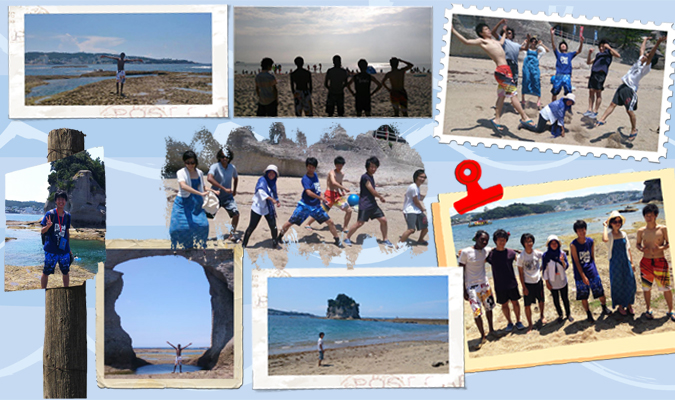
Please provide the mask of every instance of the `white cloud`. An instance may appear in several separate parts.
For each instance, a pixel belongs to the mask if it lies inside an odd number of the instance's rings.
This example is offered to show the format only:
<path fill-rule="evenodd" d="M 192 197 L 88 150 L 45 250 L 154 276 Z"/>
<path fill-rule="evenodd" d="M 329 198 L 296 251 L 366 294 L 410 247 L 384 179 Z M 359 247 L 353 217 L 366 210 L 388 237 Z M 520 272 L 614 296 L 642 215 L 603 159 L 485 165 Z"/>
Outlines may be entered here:
<path fill-rule="evenodd" d="M 76 47 L 78 51 L 92 53 L 115 53 L 118 51 L 113 48 L 124 43 L 126 39 L 115 37 L 89 36 L 75 36 L 65 33 L 67 34 L 55 36 L 61 41 L 58 49 L 67 50 Z"/>

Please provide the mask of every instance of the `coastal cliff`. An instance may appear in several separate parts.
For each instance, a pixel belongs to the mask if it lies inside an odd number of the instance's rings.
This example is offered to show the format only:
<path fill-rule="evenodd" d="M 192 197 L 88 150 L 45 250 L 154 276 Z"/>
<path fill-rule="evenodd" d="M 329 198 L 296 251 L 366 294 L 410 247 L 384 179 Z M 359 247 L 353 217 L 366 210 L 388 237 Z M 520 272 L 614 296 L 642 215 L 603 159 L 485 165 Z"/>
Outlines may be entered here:
<path fill-rule="evenodd" d="M 326 314 L 326 318 L 331 319 L 360 319 L 359 310 L 359 304 L 355 302 L 355 300 L 344 294 L 340 294 L 334 299 L 328 299 L 328 306 Z"/>

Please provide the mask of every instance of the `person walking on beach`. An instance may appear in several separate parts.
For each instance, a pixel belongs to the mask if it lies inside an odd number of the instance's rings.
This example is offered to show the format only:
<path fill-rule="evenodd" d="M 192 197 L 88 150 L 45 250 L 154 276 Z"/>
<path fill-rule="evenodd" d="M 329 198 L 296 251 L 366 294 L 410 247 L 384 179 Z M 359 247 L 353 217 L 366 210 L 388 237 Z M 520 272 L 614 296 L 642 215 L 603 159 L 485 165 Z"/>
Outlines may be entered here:
<path fill-rule="evenodd" d="M 643 253 L 643 257 L 640 263 L 640 267 L 642 287 L 646 305 L 645 318 L 649 320 L 653 319 L 653 313 L 651 309 L 651 289 L 654 282 L 663 293 L 668 309 L 667 318 L 675 323 L 675 316 L 673 312 L 672 279 L 672 273 L 665 256 L 664 251 L 669 248 L 669 243 L 667 230 L 666 226 L 655 223 L 659 213 L 658 205 L 653 204 L 647 204 L 643 209 L 643 216 L 647 225 L 637 230 L 637 249 Z"/>
<path fill-rule="evenodd" d="M 525 312 L 528 323 L 527 331 L 528 333 L 533 329 L 531 305 L 538 301 L 540 315 L 540 319 L 537 324 L 542 327 L 547 323 L 544 315 L 545 305 L 545 299 L 543 286 L 541 262 L 543 256 L 542 252 L 533 248 L 535 241 L 534 235 L 526 233 L 521 236 L 520 242 L 524 249 L 517 258 L 516 264 L 518 268 L 521 285 L 524 297 Z"/>
<path fill-rule="evenodd" d="M 637 93 L 641 79 L 648 74 L 651 70 L 658 62 L 659 56 L 655 53 L 660 44 L 666 40 L 667 36 L 663 36 L 658 39 L 656 44 L 646 56 L 645 54 L 647 41 L 652 38 L 648 37 L 644 37 L 640 50 L 640 57 L 632 66 L 628 72 L 622 78 L 622 84 L 617 88 L 612 101 L 601 118 L 597 120 L 596 126 L 600 126 L 605 124 L 607 119 L 618 105 L 624 105 L 630 120 L 631 126 L 631 132 L 628 138 L 629 141 L 634 141 L 638 134 L 636 114 L 638 103 L 638 98 Z"/>
<path fill-rule="evenodd" d="M 515 33 L 514 29 L 506 25 L 506 19 L 501 19 L 490 32 L 496 40 L 501 41 L 503 35 L 507 37 L 503 40 L 502 47 L 504 50 L 507 63 L 511 69 L 514 83 L 517 87 L 518 83 L 519 67 L 518 63 L 519 59 L 519 54 L 521 50 L 526 50 L 526 44 L 520 44 L 514 41 L 515 37 Z M 501 36 L 498 32 L 499 27 L 504 24 Z"/>
<path fill-rule="evenodd" d="M 387 201 L 381 194 L 376 191 L 375 184 L 374 175 L 380 165 L 378 157 L 373 156 L 366 160 L 365 166 L 366 172 L 360 177 L 360 183 L 359 208 L 357 222 L 351 226 L 344 240 L 345 245 L 352 246 L 351 238 L 356 231 L 371 219 L 375 219 L 379 221 L 382 235 L 382 241 L 388 248 L 394 248 L 394 245 L 388 240 L 387 236 L 388 222 L 383 212 L 377 204 L 376 198 L 380 199 L 383 203 Z"/>
<path fill-rule="evenodd" d="M 404 196 L 403 212 L 407 227 L 407 230 L 400 236 L 399 242 L 406 243 L 408 239 L 417 229 L 420 233 L 417 243 L 421 245 L 428 245 L 424 238 L 428 231 L 428 221 L 424 204 L 422 202 L 425 197 L 420 191 L 420 186 L 426 181 L 427 177 L 423 169 L 418 169 L 413 175 L 413 182 L 408 188 Z"/>
<path fill-rule="evenodd" d="M 591 59 L 593 48 L 589 49 L 587 60 L 587 65 L 592 65 L 591 70 L 591 75 L 588 82 L 589 96 L 589 101 L 588 110 L 582 115 L 592 118 L 597 118 L 598 113 L 602 100 L 602 92 L 604 89 L 604 85 L 608 72 L 609 67 L 614 57 L 621 58 L 620 54 L 611 47 L 606 39 L 602 39 L 599 43 L 598 47 L 599 51 L 592 62 Z"/>
<path fill-rule="evenodd" d="M 318 177 L 315 171 L 318 165 L 317 159 L 313 157 L 306 158 L 306 172 L 301 181 L 303 188 L 301 199 L 289 220 L 283 225 L 277 239 L 280 244 L 283 240 L 283 237 L 290 227 L 294 224 L 299 226 L 310 216 L 320 224 L 326 223 L 334 239 L 334 244 L 339 247 L 342 247 L 338 233 L 334 224 L 330 217 L 322 206 L 322 202 L 327 203 L 326 199 L 321 193 L 320 185 Z"/>
<path fill-rule="evenodd" d="M 218 188 L 219 192 L 219 200 L 220 208 L 224 208 L 230 217 L 232 227 L 227 240 L 236 241 L 236 236 L 235 236 L 240 214 L 238 210 L 237 204 L 234 198 L 237 194 L 238 178 L 238 174 L 236 168 L 231 162 L 234 155 L 229 145 L 224 151 L 221 147 L 217 153 L 216 157 L 218 162 L 210 166 L 207 177 L 207 181 L 214 187 Z"/>
<path fill-rule="evenodd" d="M 324 194 L 326 201 L 327 213 L 335 205 L 345 213 L 344 219 L 342 227 L 344 233 L 348 233 L 348 225 L 352 215 L 352 210 L 346 200 L 346 195 L 351 191 L 343 185 L 344 174 L 342 170 L 346 162 L 342 156 L 339 156 L 334 159 L 334 164 L 335 168 L 329 172 L 326 180 L 327 188 Z M 309 216 L 306 228 L 311 230 L 311 224 L 315 221 L 313 217 Z"/>
<path fill-rule="evenodd" d="M 381 89 L 382 85 L 374 76 L 367 72 L 368 66 L 366 59 L 362 59 L 357 62 L 361 73 L 353 75 L 347 83 L 347 88 L 354 97 L 355 95 L 355 108 L 357 117 L 361 117 L 363 112 L 369 118 L 371 115 L 371 97 Z M 370 89 L 372 81 L 376 84 L 376 88 L 371 93 Z M 352 81 L 354 84 L 354 91 L 351 87 Z"/>
<path fill-rule="evenodd" d="M 525 95 L 532 95 L 537 97 L 537 109 L 541 109 L 541 95 L 540 74 L 538 44 L 537 39 L 532 37 L 528 34 L 526 44 L 524 49 L 526 52 L 526 56 L 523 63 L 523 69 L 522 73 L 523 77 L 522 84 L 521 105 L 525 107 Z"/>
<path fill-rule="evenodd" d="M 399 117 L 400 112 L 404 117 L 408 117 L 408 96 L 405 87 L 405 73 L 413 67 L 413 64 L 393 56 L 390 60 L 391 71 L 387 72 L 382 80 L 382 84 L 390 93 L 390 101 L 393 107 L 395 117 Z M 400 63 L 404 63 L 406 67 L 399 69 L 398 67 Z M 388 79 L 390 83 L 390 87 L 386 85 Z"/>
<path fill-rule="evenodd" d="M 273 68 L 274 62 L 271 58 L 262 58 L 261 65 L 262 70 L 255 78 L 255 89 L 258 100 L 257 116 L 263 116 L 276 117 L 278 114 L 278 96 L 277 81 L 275 77 L 270 71 Z"/>
<path fill-rule="evenodd" d="M 176 367 L 179 367 L 179 373 L 182 373 L 182 351 L 192 345 L 192 343 L 190 343 L 182 348 L 180 343 L 176 346 L 167 341 L 166 343 L 176 350 L 176 353 L 174 367 L 172 373 L 175 373 L 176 369 Z"/>
<path fill-rule="evenodd" d="M 488 233 L 482 230 L 478 230 L 473 238 L 475 245 L 461 250 L 458 259 L 459 266 L 463 268 L 464 278 L 464 300 L 469 302 L 473 313 L 474 321 L 481 336 L 479 343 L 475 345 L 474 350 L 478 350 L 489 340 L 497 339 L 498 336 L 493 327 L 493 310 L 496 305 L 488 280 L 485 268 L 485 264 L 487 256 L 490 252 L 491 248 L 487 246 L 489 242 L 489 237 Z M 488 324 L 488 335 L 485 334 L 482 317 L 485 312 Z"/>
<path fill-rule="evenodd" d="M 325 77 L 324 85 L 328 92 L 326 103 L 326 110 L 327 116 L 332 117 L 334 114 L 336 106 L 337 108 L 337 116 L 340 117 L 344 116 L 344 89 L 347 83 L 348 76 L 346 70 L 341 67 L 341 58 L 338 54 L 333 57 L 333 67 L 328 70 Z"/>
<path fill-rule="evenodd" d="M 606 307 L 606 299 L 603 286 L 595 264 L 594 242 L 592 238 L 586 236 L 587 228 L 586 222 L 582 220 L 578 220 L 574 223 L 573 228 L 577 236 L 570 245 L 570 253 L 574 266 L 573 270 L 576 288 L 576 300 L 581 300 L 584 309 L 587 315 L 587 321 L 591 322 L 595 321 L 593 315 L 589 308 L 588 300 L 592 291 L 594 299 L 600 300 L 602 308 L 602 315 L 610 315 L 611 311 Z"/>
<path fill-rule="evenodd" d="M 112 59 L 117 61 L 116 84 L 116 94 L 124 97 L 123 91 L 123 87 L 126 79 L 125 67 L 125 63 L 130 62 L 139 62 L 143 63 L 143 59 L 125 59 L 126 55 L 122 52 L 119 57 L 110 56 L 106 55 L 101 55 L 100 58 L 105 58 Z"/>
<path fill-rule="evenodd" d="M 321 364 L 324 359 L 324 352 L 323 339 L 325 335 L 323 331 L 319 333 L 319 338 L 317 344 L 319 354 L 318 355 L 318 366 L 321 367 Z"/>
<path fill-rule="evenodd" d="M 553 137 L 565 136 L 565 117 L 567 113 L 572 113 L 571 107 L 575 104 L 575 96 L 572 92 L 560 99 L 555 100 L 539 111 L 539 116 L 537 125 L 533 125 L 526 123 L 520 123 L 517 129 L 525 129 L 537 133 L 542 133 L 545 131 L 550 130 Z"/>
<path fill-rule="evenodd" d="M 303 69 L 304 61 L 303 57 L 296 57 L 294 61 L 297 68 L 290 75 L 290 79 L 291 91 L 294 95 L 295 115 L 299 117 L 302 116 L 303 111 L 307 117 L 313 116 L 312 95 L 312 81 L 311 72 L 307 69 Z"/>
<path fill-rule="evenodd" d="M 272 238 L 272 249 L 278 249 L 277 235 L 276 214 L 275 207 L 279 207 L 280 203 L 278 197 L 276 181 L 279 175 L 278 169 L 274 164 L 268 165 L 263 175 L 258 180 L 255 187 L 251 207 L 249 224 L 245 232 L 241 247 L 246 248 L 251 235 L 256 228 L 261 218 L 265 217 L 269 227 Z"/>
<path fill-rule="evenodd" d="M 496 295 L 497 303 L 501 305 L 502 311 L 508 323 L 504 331 L 509 332 L 513 331 L 514 327 L 519 330 L 526 329 L 520 320 L 520 309 L 519 300 L 521 296 L 518 288 L 518 284 L 515 276 L 513 264 L 516 258 L 516 252 L 511 249 L 507 249 L 506 244 L 510 235 L 505 230 L 500 229 L 493 233 L 493 240 L 496 245 L 487 256 L 486 261 L 491 264 Z M 510 305 L 512 306 L 516 319 L 515 326 L 512 321 Z"/>
<path fill-rule="evenodd" d="M 551 83 L 553 86 L 551 91 L 552 95 L 552 101 L 555 101 L 560 91 L 564 89 L 564 94 L 566 95 L 572 92 L 571 73 L 572 75 L 572 60 L 583 50 L 584 37 L 580 34 L 579 38 L 580 44 L 578 50 L 574 52 L 568 52 L 568 46 L 565 41 L 561 41 L 559 45 L 556 47 L 554 36 L 556 28 L 551 28 L 550 32 L 552 47 L 557 60 L 556 63 L 556 73 L 551 79 Z"/>
<path fill-rule="evenodd" d="M 62 274 L 63 287 L 69 287 L 69 272 L 71 263 L 73 259 L 70 247 L 70 238 L 69 231 L 71 223 L 71 214 L 65 211 L 65 206 L 68 200 L 67 194 L 63 191 L 58 191 L 55 195 L 56 208 L 47 212 L 40 223 L 42 225 L 41 234 L 43 237 L 44 263 L 43 272 L 41 278 L 41 288 L 44 289 L 48 286 L 49 275 L 53 274 L 57 263 Z"/>
<path fill-rule="evenodd" d="M 634 315 L 633 305 L 635 301 L 636 285 L 634 273 L 634 266 L 630 249 L 630 243 L 626 233 L 620 229 L 625 222 L 625 218 L 616 210 L 611 213 L 609 218 L 603 224 L 603 241 L 608 244 L 608 252 L 610 272 L 610 280 L 612 299 L 612 305 L 618 308 L 619 313 L 624 316 L 629 315 Z M 608 233 L 608 226 L 612 229 Z"/>
<path fill-rule="evenodd" d="M 500 124 L 500 119 L 502 114 L 505 98 L 509 98 L 514 108 L 520 117 L 520 122 L 525 125 L 533 123 L 524 112 L 520 103 L 517 98 L 517 86 L 513 78 L 512 72 L 506 60 L 505 53 L 502 47 L 505 36 L 499 41 L 492 39 L 490 29 L 488 25 L 484 23 L 479 23 L 476 27 L 475 31 L 479 38 L 475 39 L 466 39 L 453 27 L 452 32 L 464 45 L 471 45 L 480 46 L 486 53 L 496 64 L 496 68 L 494 76 L 498 84 L 497 99 L 496 103 L 495 116 L 491 121 L 494 128 L 499 132 L 504 131 L 506 127 Z"/>
<path fill-rule="evenodd" d="M 561 251 L 561 245 L 560 241 L 556 235 L 550 235 L 546 241 L 547 250 L 542 257 L 543 278 L 546 283 L 547 288 L 550 290 L 558 316 L 556 322 L 560 323 L 564 322 L 563 315 L 563 310 L 560 304 L 561 298 L 563 303 L 566 317 L 569 322 L 574 322 L 574 318 L 571 315 L 568 293 L 568 286 L 566 270 L 569 266 L 565 252 Z"/>

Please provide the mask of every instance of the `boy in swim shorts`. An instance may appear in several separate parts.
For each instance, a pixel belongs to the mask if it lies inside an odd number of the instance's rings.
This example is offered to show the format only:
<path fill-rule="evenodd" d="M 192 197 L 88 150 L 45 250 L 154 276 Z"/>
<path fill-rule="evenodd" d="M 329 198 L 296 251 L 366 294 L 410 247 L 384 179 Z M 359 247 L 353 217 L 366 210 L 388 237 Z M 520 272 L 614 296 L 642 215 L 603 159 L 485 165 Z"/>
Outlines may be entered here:
<path fill-rule="evenodd" d="M 360 72 L 352 77 L 347 83 L 347 88 L 355 98 L 355 106 L 357 117 L 361 117 L 364 112 L 367 117 L 371 116 L 371 97 L 381 89 L 382 85 L 374 76 L 367 72 L 368 64 L 365 59 L 358 60 L 358 65 Z M 371 92 L 370 92 L 371 82 L 373 82 L 378 86 Z M 351 87 L 352 81 L 354 84 L 354 91 Z"/>
<path fill-rule="evenodd" d="M 551 91 L 552 95 L 552 101 L 555 101 L 560 91 L 564 89 L 564 94 L 566 95 L 572 92 L 571 76 L 572 72 L 572 59 L 581 52 L 583 48 L 584 39 L 580 32 L 579 38 L 580 44 L 578 50 L 575 52 L 567 52 L 568 48 L 567 42 L 562 41 L 556 48 L 554 34 L 556 29 L 554 26 L 550 31 L 552 47 L 557 60 L 556 65 L 556 74 L 550 79 L 553 86 Z"/>
<path fill-rule="evenodd" d="M 175 373 L 176 367 L 179 367 L 179 373 L 182 373 L 182 351 L 190 346 L 193 343 L 190 343 L 182 348 L 180 344 L 177 345 L 177 347 L 167 341 L 167 342 L 170 346 L 176 350 L 176 353 L 174 367 L 172 373 Z"/>
<path fill-rule="evenodd" d="M 297 68 L 290 75 L 290 79 L 291 91 L 294 95 L 295 115 L 299 117 L 302 116 L 303 110 L 307 118 L 313 116 L 312 95 L 312 81 L 311 72 L 308 70 L 303 68 L 304 60 L 302 57 L 296 57 L 294 61 Z"/>
<path fill-rule="evenodd" d="M 344 221 L 342 227 L 344 233 L 348 233 L 348 225 L 352 215 L 352 210 L 346 200 L 347 193 L 351 192 L 343 184 L 344 174 L 342 170 L 346 162 L 342 156 L 338 156 L 334 160 L 335 169 L 330 171 L 327 178 L 327 190 L 323 193 L 326 200 L 325 205 L 328 212 L 335 205 L 345 213 Z M 311 229 L 311 225 L 315 219 L 309 216 L 306 228 Z"/>
<path fill-rule="evenodd" d="M 139 62 L 143 63 L 142 59 L 125 59 L 125 53 L 122 52 L 119 57 L 108 56 L 106 55 L 101 55 L 101 58 L 105 58 L 112 59 L 117 61 L 116 84 L 116 94 L 124 97 L 123 90 L 123 86 L 126 80 L 125 65 L 126 62 Z"/>
<path fill-rule="evenodd" d="M 426 181 L 427 177 L 423 169 L 418 169 L 413 175 L 413 182 L 406 191 L 404 198 L 403 212 L 406 221 L 407 229 L 400 237 L 399 242 L 406 243 L 408 239 L 416 230 L 421 231 L 417 242 L 420 245 L 428 245 L 424 238 L 428 231 L 428 220 L 425 207 L 422 202 L 425 197 L 420 191 L 420 186 Z"/>
<path fill-rule="evenodd" d="M 391 71 L 385 74 L 382 83 L 385 88 L 390 92 L 390 100 L 393 107 L 395 117 L 399 117 L 399 111 L 404 117 L 408 117 L 408 96 L 405 87 L 405 73 L 409 70 L 413 68 L 413 64 L 393 56 L 390 60 Z M 399 69 L 398 67 L 400 62 L 401 62 L 407 65 L 403 68 Z M 388 86 L 384 83 L 389 80 L 391 87 Z"/>
<path fill-rule="evenodd" d="M 53 274 L 57 263 L 62 274 L 63 287 L 69 287 L 69 271 L 72 260 L 72 255 L 69 244 L 69 230 L 71 223 L 71 215 L 64 209 L 68 199 L 67 193 L 60 191 L 55 194 L 56 208 L 47 212 L 41 222 L 42 227 L 41 232 L 44 238 L 44 248 L 45 258 L 43 272 L 41 279 L 41 288 L 45 289 L 48 284 L 49 275 Z"/>
<path fill-rule="evenodd" d="M 337 116 L 340 117 L 344 116 L 344 89 L 347 83 L 348 75 L 347 71 L 341 66 L 341 58 L 338 54 L 333 57 L 333 67 L 328 70 L 325 77 L 324 85 L 328 91 L 326 103 L 326 112 L 327 116 L 332 117 L 334 113 L 337 107 Z"/>
<path fill-rule="evenodd" d="M 591 59 L 593 48 L 589 49 L 587 60 L 587 65 L 592 65 L 591 70 L 591 75 L 588 82 L 589 96 L 589 103 L 588 110 L 582 115 L 592 118 L 597 118 L 598 111 L 602 100 L 602 92 L 604 89 L 604 83 L 607 76 L 609 67 L 614 57 L 621 58 L 620 54 L 610 46 L 606 39 L 602 39 L 599 43 L 598 47 L 599 51 L 592 62 Z"/>
<path fill-rule="evenodd" d="M 673 312 L 672 281 L 672 273 L 665 257 L 664 250 L 669 249 L 669 244 L 667 230 L 666 226 L 655 223 L 659 213 L 658 205 L 652 204 L 648 204 L 643 209 L 643 216 L 647 225 L 638 229 L 637 236 L 637 249 L 644 253 L 640 266 L 642 285 L 646 306 L 645 317 L 650 320 L 654 318 L 651 308 L 651 289 L 654 283 L 656 284 L 663 293 L 668 307 L 668 311 L 667 315 L 670 320 L 675 322 L 675 316 Z"/>

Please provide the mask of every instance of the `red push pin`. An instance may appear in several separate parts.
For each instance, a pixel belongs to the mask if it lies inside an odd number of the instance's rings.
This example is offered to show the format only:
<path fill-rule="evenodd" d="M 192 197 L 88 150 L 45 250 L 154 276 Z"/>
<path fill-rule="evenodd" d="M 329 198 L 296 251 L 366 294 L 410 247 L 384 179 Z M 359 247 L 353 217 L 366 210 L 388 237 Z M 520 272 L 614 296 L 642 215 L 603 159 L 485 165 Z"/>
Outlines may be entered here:
<path fill-rule="evenodd" d="M 479 185 L 478 181 L 481 177 L 482 171 L 479 163 L 473 160 L 464 160 L 456 167 L 455 172 L 456 179 L 467 187 L 467 196 L 455 202 L 454 207 L 459 214 L 464 214 L 486 204 L 500 200 L 503 196 L 503 188 L 500 184 L 484 189 Z M 464 173 L 468 170 L 468 174 Z"/>

